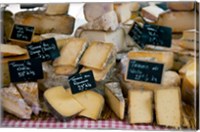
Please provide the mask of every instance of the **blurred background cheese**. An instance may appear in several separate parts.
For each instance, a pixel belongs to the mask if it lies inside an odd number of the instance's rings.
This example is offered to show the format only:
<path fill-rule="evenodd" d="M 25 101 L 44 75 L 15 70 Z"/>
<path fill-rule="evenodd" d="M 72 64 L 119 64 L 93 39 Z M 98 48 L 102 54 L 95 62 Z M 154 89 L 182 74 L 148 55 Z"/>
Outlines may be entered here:
<path fill-rule="evenodd" d="M 176 11 L 190 11 L 194 9 L 195 3 L 196 2 L 190 2 L 184 1 L 186 2 L 167 2 L 167 5 L 169 9 Z"/>
<path fill-rule="evenodd" d="M 49 4 L 51 3 L 47 4 L 46 5 L 45 14 L 50 15 L 63 15 L 68 13 L 69 7 L 69 3 L 65 3 L 57 4 L 53 3 L 55 4 Z"/>

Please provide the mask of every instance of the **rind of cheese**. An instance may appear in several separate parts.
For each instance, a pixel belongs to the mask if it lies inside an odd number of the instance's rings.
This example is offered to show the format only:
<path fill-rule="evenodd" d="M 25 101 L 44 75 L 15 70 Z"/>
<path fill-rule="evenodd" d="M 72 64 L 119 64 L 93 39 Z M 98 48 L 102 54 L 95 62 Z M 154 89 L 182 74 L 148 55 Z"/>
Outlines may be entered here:
<path fill-rule="evenodd" d="M 55 33 L 72 34 L 74 28 L 75 18 L 71 16 L 67 15 L 55 15 L 57 16 L 45 15 L 43 12 L 39 11 L 26 11 L 22 12 L 19 12 L 15 14 L 15 23 L 18 24 L 33 26 L 35 29 L 35 34 Z"/>
<path fill-rule="evenodd" d="M 174 56 L 173 52 L 169 52 L 155 51 L 130 51 L 128 54 L 128 58 L 131 59 L 141 60 L 148 61 L 156 62 L 160 63 L 164 63 L 165 67 L 166 70 L 171 69 L 173 67 L 174 61 Z"/>
<path fill-rule="evenodd" d="M 86 3 L 84 6 L 84 13 L 85 19 L 89 22 L 93 21 L 98 18 L 105 14 L 106 13 L 114 10 L 113 4 L 111 3 Z"/>
<path fill-rule="evenodd" d="M 11 84 L 9 87 L 7 87 L 0 89 L 2 106 L 4 110 L 11 114 L 12 114 L 18 117 L 18 118 L 25 119 L 30 119 L 31 117 L 32 111 L 31 109 L 26 103 L 23 99 L 22 97 L 16 88 L 16 87 Z"/>
<path fill-rule="evenodd" d="M 122 120 L 124 119 L 125 105 L 125 100 L 122 93 L 120 85 L 118 82 L 112 82 L 105 84 L 105 91 L 106 101 L 109 105 L 109 106 L 112 110 L 118 117 L 118 118 Z"/>
<path fill-rule="evenodd" d="M 63 15 L 68 13 L 69 5 L 68 3 L 63 3 L 61 4 L 47 4 L 46 7 L 45 14 L 50 15 Z"/>
<path fill-rule="evenodd" d="M 8 44 L 0 44 L 0 52 L 3 56 L 4 57 L 17 56 L 27 54 L 27 50 L 23 48 L 20 47 L 20 46 Z"/>
<path fill-rule="evenodd" d="M 152 91 L 134 90 L 129 90 L 128 97 L 128 116 L 129 122 L 130 124 L 141 123 L 152 123 L 153 121 L 153 93 Z"/>
<path fill-rule="evenodd" d="M 193 2 L 167 2 L 167 5 L 169 9 L 176 11 L 190 11 L 194 9 L 195 3 Z"/>
<path fill-rule="evenodd" d="M 122 23 L 126 22 L 127 21 L 131 18 L 131 14 L 130 3 L 123 3 L 121 4 L 115 4 L 115 10 L 117 14 L 119 22 Z"/>
<path fill-rule="evenodd" d="M 78 63 L 81 56 L 85 50 L 88 44 L 86 40 L 87 39 L 79 38 L 69 38 L 66 43 L 68 43 L 61 49 L 60 54 L 61 54 L 60 57 L 56 58 L 53 63 L 53 66 L 60 66 L 67 65 L 76 67 Z"/>
<path fill-rule="evenodd" d="M 76 115 L 81 112 L 84 108 L 72 95 L 70 89 L 65 90 L 64 87 L 60 86 L 56 87 L 54 87 L 49 89 L 44 92 L 44 97 L 46 101 L 46 103 L 51 113 L 58 119 L 64 121 L 66 121 L 70 119 L 70 117 L 72 117 Z"/>
<path fill-rule="evenodd" d="M 55 74 L 62 75 L 67 75 L 68 76 L 74 74 L 78 71 L 78 68 L 76 67 L 65 65 L 61 65 L 63 66 L 58 66 L 54 67 L 55 72 L 54 70 Z"/>
<path fill-rule="evenodd" d="M 163 89 L 159 89 L 155 91 L 155 102 L 156 120 L 158 125 L 162 125 L 171 127 L 180 128 L 181 126 L 181 120 L 182 122 L 181 115 L 181 97 L 180 88 L 178 87 L 168 87 L 170 88 Z"/>
<path fill-rule="evenodd" d="M 80 65 L 81 64 L 87 67 L 92 68 L 99 70 L 103 70 L 106 65 L 109 58 L 112 53 L 112 52 L 114 48 L 113 44 L 109 43 L 99 42 L 97 41 L 93 41 L 95 42 L 91 42 L 88 48 L 87 48 L 80 61 Z"/>
<path fill-rule="evenodd" d="M 104 100 L 103 96 L 93 91 L 87 90 L 89 91 L 86 91 L 79 93 L 73 95 L 73 96 L 84 108 L 85 109 L 78 114 L 79 116 L 83 116 L 91 119 L 96 120 L 100 118 L 102 110 L 103 110 L 104 104 Z"/>

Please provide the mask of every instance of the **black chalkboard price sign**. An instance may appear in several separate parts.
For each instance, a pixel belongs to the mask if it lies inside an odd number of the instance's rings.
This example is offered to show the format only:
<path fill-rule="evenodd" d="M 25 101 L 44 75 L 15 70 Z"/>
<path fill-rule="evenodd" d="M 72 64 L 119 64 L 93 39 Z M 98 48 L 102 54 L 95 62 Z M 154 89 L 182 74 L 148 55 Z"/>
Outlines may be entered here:
<path fill-rule="evenodd" d="M 9 62 L 9 70 L 10 74 L 11 82 L 18 82 L 33 81 L 37 81 L 38 79 L 42 79 L 43 77 L 43 73 L 41 60 L 35 59 L 29 59 L 27 60 L 13 61 Z"/>
<path fill-rule="evenodd" d="M 12 30 L 10 37 L 10 40 L 21 41 L 27 43 L 31 42 L 33 34 L 34 34 L 34 27 L 25 25 L 14 24 Z"/>
<path fill-rule="evenodd" d="M 163 71 L 164 65 L 159 63 L 148 62 L 136 60 L 130 60 L 129 63 L 127 73 L 127 77 L 126 75 L 127 80 L 131 80 L 147 82 L 161 84 Z"/>
<path fill-rule="evenodd" d="M 30 58 L 34 59 L 36 58 L 40 59 L 44 62 L 46 61 L 53 60 L 61 55 L 60 54 L 60 53 L 57 46 L 56 41 L 54 38 L 49 38 L 51 39 L 47 39 L 36 43 L 33 43 L 29 45 L 27 45 L 27 47 L 29 54 Z"/>
<path fill-rule="evenodd" d="M 68 80 L 71 88 L 71 90 L 73 94 L 81 92 L 87 90 L 91 89 L 96 87 L 96 83 L 94 78 L 93 73 L 92 71 L 87 71 L 87 72 L 75 74 L 75 75 L 70 76 Z"/>

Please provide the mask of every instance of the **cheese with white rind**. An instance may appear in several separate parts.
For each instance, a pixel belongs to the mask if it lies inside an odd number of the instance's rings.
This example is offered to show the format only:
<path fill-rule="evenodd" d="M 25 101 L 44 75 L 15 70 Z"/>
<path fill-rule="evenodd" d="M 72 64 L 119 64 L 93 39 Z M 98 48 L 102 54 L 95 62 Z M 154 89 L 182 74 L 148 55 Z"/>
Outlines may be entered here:
<path fill-rule="evenodd" d="M 20 46 L 8 44 L 0 44 L 0 53 L 1 53 L 3 57 L 18 56 L 22 55 L 27 54 L 27 50 L 23 48 L 20 47 Z"/>
<path fill-rule="evenodd" d="M 106 83 L 105 86 L 105 92 L 106 102 L 107 102 L 109 106 L 112 110 L 117 116 L 120 120 L 123 120 L 124 119 L 125 109 L 125 100 L 122 93 L 120 85 L 118 82 L 109 82 L 111 83 Z"/>
<path fill-rule="evenodd" d="M 69 88 L 67 89 L 61 86 L 57 86 L 59 87 L 54 87 L 49 89 L 44 92 L 44 98 L 46 102 L 46 104 L 53 116 L 59 120 L 63 121 L 67 121 L 79 113 L 84 110 L 84 107 L 73 97 Z"/>
<path fill-rule="evenodd" d="M 69 5 L 69 3 L 65 3 L 59 4 L 51 3 L 53 4 L 47 4 L 45 5 L 46 9 L 45 10 L 45 14 L 50 15 L 63 15 L 68 13 Z"/>

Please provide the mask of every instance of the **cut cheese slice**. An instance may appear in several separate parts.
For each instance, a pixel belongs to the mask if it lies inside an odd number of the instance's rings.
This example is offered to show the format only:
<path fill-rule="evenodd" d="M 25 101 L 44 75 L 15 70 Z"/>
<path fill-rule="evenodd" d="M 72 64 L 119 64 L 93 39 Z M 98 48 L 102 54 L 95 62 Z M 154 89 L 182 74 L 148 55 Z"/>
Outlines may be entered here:
<path fill-rule="evenodd" d="M 67 43 L 61 50 L 60 55 L 61 53 L 60 57 L 59 57 L 53 62 L 53 66 L 58 66 L 67 65 L 76 67 L 78 63 L 81 56 L 85 50 L 88 44 L 86 40 L 87 39 L 79 38 L 69 38 L 66 43 Z"/>
<path fill-rule="evenodd" d="M 180 88 L 178 87 L 168 87 L 170 88 L 163 89 L 159 89 L 156 91 L 155 92 L 155 106 L 156 116 L 157 124 L 160 125 L 168 126 L 178 128 L 182 127 L 181 126 L 181 99 Z"/>
<path fill-rule="evenodd" d="M 79 93 L 73 95 L 73 96 L 84 108 L 84 110 L 79 113 L 79 116 L 83 116 L 91 119 L 96 120 L 100 118 L 102 110 L 103 110 L 104 104 L 104 100 L 103 96 L 93 91 L 87 90 L 89 91 L 86 91 Z"/>
<path fill-rule="evenodd" d="M 99 70 L 103 70 L 107 63 L 112 53 L 114 48 L 113 44 L 109 43 L 99 42 L 95 41 L 91 43 L 90 44 L 90 45 L 86 50 L 81 59 L 80 64 L 81 64 L 87 67 L 92 68 Z"/>
<path fill-rule="evenodd" d="M 195 3 L 193 2 L 167 2 L 167 5 L 169 9 L 176 11 L 190 11 L 194 9 Z"/>
<path fill-rule="evenodd" d="M 54 87 L 49 89 L 44 92 L 44 97 L 46 101 L 46 103 L 51 113 L 58 119 L 64 121 L 66 121 L 70 119 L 70 117 L 77 115 L 79 113 L 84 110 L 84 108 L 72 95 L 70 89 L 65 90 L 64 87 L 60 86 L 58 87 Z"/>
<path fill-rule="evenodd" d="M 120 85 L 118 82 L 112 82 L 105 84 L 105 90 L 106 102 L 107 102 L 109 106 L 112 110 L 119 118 L 119 119 L 123 120 L 124 119 L 125 105 L 125 100 L 122 93 Z"/>
<path fill-rule="evenodd" d="M 31 109 L 26 103 L 23 99 L 22 97 L 14 85 L 11 84 L 9 87 L 7 87 L 0 89 L 1 96 L 2 106 L 5 111 L 18 117 L 18 118 L 25 119 L 30 119 L 31 117 L 32 111 Z"/>
<path fill-rule="evenodd" d="M 6 44 L 0 44 L 0 52 L 4 58 L 5 57 L 16 56 L 23 55 L 27 53 L 27 50 L 23 48 L 19 47 L 21 46 Z"/>
<path fill-rule="evenodd" d="M 128 116 L 129 122 L 130 124 L 141 123 L 152 123 L 153 121 L 153 93 L 152 91 L 134 90 L 130 90 L 128 94 Z"/>
<path fill-rule="evenodd" d="M 39 95 L 38 84 L 35 82 L 28 82 L 24 83 L 17 83 L 16 85 L 19 91 L 27 104 L 31 107 L 34 114 L 37 115 L 38 115 L 41 110 L 39 102 Z"/>
<path fill-rule="evenodd" d="M 55 71 L 55 74 L 62 75 L 67 75 L 68 76 L 74 74 L 78 71 L 78 68 L 73 66 L 65 65 L 61 65 L 63 66 L 57 66 L 53 69 L 55 69 L 54 73 Z"/>
<path fill-rule="evenodd" d="M 45 14 L 50 15 L 63 15 L 68 13 L 69 5 L 68 3 L 57 4 L 53 3 L 55 4 L 47 4 L 46 7 Z"/>
<path fill-rule="evenodd" d="M 171 69 L 173 67 L 174 61 L 174 56 L 173 52 L 169 52 L 155 51 L 130 51 L 128 54 L 128 58 L 131 59 L 141 60 L 148 61 L 156 62 L 160 63 L 164 63 L 165 67 L 166 70 Z"/>

